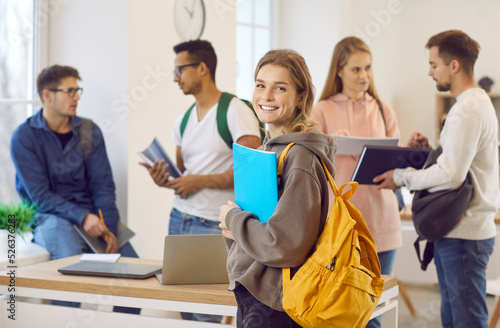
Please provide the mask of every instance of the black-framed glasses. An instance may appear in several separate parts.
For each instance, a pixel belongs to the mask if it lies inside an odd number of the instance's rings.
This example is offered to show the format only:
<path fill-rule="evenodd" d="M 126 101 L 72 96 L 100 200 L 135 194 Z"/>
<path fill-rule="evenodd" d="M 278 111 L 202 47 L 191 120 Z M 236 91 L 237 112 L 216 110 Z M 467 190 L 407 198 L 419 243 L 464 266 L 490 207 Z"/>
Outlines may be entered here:
<path fill-rule="evenodd" d="M 187 67 L 196 66 L 200 65 L 200 62 L 196 62 L 198 63 L 193 63 L 184 65 L 176 66 L 173 72 L 175 76 L 180 77 L 181 73 L 182 75 L 183 68 Z"/>
<path fill-rule="evenodd" d="M 83 92 L 83 88 L 70 88 L 68 89 L 49 89 L 50 91 L 57 92 L 63 92 L 67 93 L 70 97 L 74 97 L 77 93 L 80 97 L 81 96 Z"/>

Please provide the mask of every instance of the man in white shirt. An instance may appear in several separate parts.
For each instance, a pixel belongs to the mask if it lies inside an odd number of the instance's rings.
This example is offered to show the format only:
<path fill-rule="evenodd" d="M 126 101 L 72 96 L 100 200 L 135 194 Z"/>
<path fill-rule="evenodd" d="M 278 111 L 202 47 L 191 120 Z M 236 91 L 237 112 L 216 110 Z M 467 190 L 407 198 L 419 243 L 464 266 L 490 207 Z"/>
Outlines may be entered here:
<path fill-rule="evenodd" d="M 486 305 L 486 268 L 494 246 L 496 231 L 494 217 L 497 212 L 496 202 L 499 190 L 498 121 L 491 100 L 484 90 L 478 88 L 474 77 L 473 68 L 479 52 L 479 44 L 462 31 L 452 30 L 440 33 L 430 38 L 426 46 L 429 50 L 430 76 L 435 80 L 438 91 L 450 91 L 457 101 L 450 110 L 440 135 L 440 141 L 443 151 L 436 164 L 426 169 L 416 170 L 412 168 L 391 170 L 375 178 L 375 182 L 382 181 L 380 188 L 394 189 L 404 185 L 411 190 L 420 190 L 427 189 L 431 192 L 457 188 L 464 182 L 467 172 L 471 173 L 474 189 L 472 199 L 463 217 L 450 233 L 443 238 L 434 242 L 434 255 L 441 295 L 441 318 L 443 327 L 488 327 L 488 313 Z M 411 147 L 429 147 L 428 139 L 415 131 L 407 144 Z"/>
<path fill-rule="evenodd" d="M 232 150 L 219 134 L 216 117 L 217 109 L 222 93 L 217 87 L 215 81 L 215 74 L 217 59 L 214 49 L 208 41 L 194 40 L 181 43 L 173 47 L 176 54 L 174 80 L 185 94 L 194 96 L 196 100 L 195 105 L 183 113 L 175 122 L 172 137 L 177 146 L 176 153 L 176 163 L 183 176 L 168 181 L 169 175 L 163 161 L 157 162 L 151 167 L 144 163 L 140 164 L 146 167 L 157 185 L 175 190 L 176 195 L 169 223 L 169 234 L 220 234 L 219 219 L 220 206 L 225 205 L 228 199 L 234 199 L 232 160 Z M 230 100 L 227 110 L 227 127 L 235 143 L 251 148 L 258 148 L 261 144 L 259 122 L 256 116 L 244 102 L 235 97 Z M 182 313 L 183 318 L 203 321 L 220 322 L 223 317 L 207 315 Z M 182 121 L 186 116 L 186 122 Z"/>

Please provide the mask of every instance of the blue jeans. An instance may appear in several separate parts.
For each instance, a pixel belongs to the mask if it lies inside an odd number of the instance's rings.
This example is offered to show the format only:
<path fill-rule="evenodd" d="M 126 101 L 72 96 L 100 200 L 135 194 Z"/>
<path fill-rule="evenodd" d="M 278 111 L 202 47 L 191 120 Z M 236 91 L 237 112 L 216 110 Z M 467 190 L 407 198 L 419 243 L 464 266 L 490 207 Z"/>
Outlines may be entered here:
<path fill-rule="evenodd" d="M 437 271 L 441 297 L 441 321 L 444 328 L 472 327 L 477 328 L 488 328 L 488 312 L 486 302 L 486 270 L 489 258 L 493 251 L 495 239 L 479 240 L 469 240 L 450 238 L 442 238 L 434 243 L 434 258 Z"/>
<path fill-rule="evenodd" d="M 381 274 L 387 275 L 391 275 L 393 270 L 393 266 L 396 254 L 396 250 L 388 250 L 390 251 L 386 251 L 377 253 L 378 255 L 381 267 Z M 379 316 L 370 320 L 366 326 L 366 328 L 380 328 L 381 326 L 381 317 Z"/>
<path fill-rule="evenodd" d="M 50 253 L 53 260 L 84 253 L 94 253 L 77 231 L 73 228 L 73 224 L 70 221 L 51 214 L 37 214 L 38 225 L 34 231 L 34 242 L 42 246 Z M 139 257 L 131 245 L 128 242 L 119 249 L 120 254 L 125 257 Z M 119 312 L 136 314 L 140 314 L 140 309 L 114 306 L 114 312 Z M 52 304 L 56 305 L 72 307 L 79 307 L 81 303 L 62 301 L 52 301 Z"/>
<path fill-rule="evenodd" d="M 181 212 L 174 208 L 171 212 L 170 220 L 169 225 L 169 235 L 189 235 L 212 234 L 220 234 L 223 232 L 219 227 L 219 222 L 206 219 L 199 217 L 194 216 Z"/>
<path fill-rule="evenodd" d="M 190 235 L 213 234 L 221 234 L 222 230 L 218 226 L 219 222 L 206 219 L 194 216 L 181 212 L 174 208 L 171 210 L 171 215 L 169 223 L 169 235 Z M 186 320 L 190 320 L 208 322 L 213 322 L 220 323 L 222 320 L 222 316 L 197 313 L 187 313 L 181 312 L 181 317 Z"/>

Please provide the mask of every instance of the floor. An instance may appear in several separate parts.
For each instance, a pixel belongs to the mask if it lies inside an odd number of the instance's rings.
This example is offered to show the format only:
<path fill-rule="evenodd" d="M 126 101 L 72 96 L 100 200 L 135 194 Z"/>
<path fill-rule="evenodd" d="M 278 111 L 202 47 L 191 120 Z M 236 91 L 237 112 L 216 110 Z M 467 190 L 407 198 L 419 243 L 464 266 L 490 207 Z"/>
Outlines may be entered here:
<path fill-rule="evenodd" d="M 415 285 L 405 284 L 409 295 L 416 309 L 418 315 L 415 317 L 411 316 L 409 311 L 401 296 L 398 298 L 399 306 L 399 328 L 440 328 L 442 327 L 440 319 L 440 296 L 438 286 L 428 284 L 424 285 Z M 487 296 L 487 305 L 490 314 L 493 309 L 496 299 L 492 296 Z M 500 323 L 497 327 L 500 327 Z"/>

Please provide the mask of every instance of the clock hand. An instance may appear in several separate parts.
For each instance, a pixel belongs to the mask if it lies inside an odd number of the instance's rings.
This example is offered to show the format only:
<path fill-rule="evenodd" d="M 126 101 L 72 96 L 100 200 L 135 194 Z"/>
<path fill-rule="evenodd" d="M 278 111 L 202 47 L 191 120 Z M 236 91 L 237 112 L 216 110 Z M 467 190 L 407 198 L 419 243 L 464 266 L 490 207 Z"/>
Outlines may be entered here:
<path fill-rule="evenodd" d="M 191 19 L 193 16 L 193 12 L 189 10 L 185 5 L 184 8 L 188 13 Z"/>
<path fill-rule="evenodd" d="M 197 1 L 192 1 L 191 4 L 191 12 L 193 13 L 195 9 L 194 6 L 195 8 L 196 2 Z"/>

